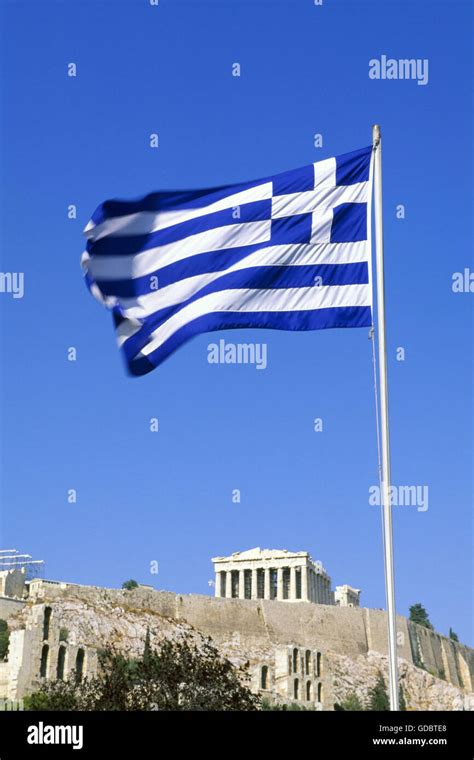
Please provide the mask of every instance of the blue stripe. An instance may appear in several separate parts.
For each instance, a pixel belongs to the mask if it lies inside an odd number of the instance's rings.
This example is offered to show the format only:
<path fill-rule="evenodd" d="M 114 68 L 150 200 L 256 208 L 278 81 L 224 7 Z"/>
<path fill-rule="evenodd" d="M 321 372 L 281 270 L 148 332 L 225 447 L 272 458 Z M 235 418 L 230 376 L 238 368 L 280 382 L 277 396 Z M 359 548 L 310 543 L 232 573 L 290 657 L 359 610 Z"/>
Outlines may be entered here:
<path fill-rule="evenodd" d="M 249 255 L 269 245 L 270 241 L 263 243 L 226 249 L 199 254 L 179 260 L 156 270 L 142 277 L 128 280 L 96 280 L 98 286 L 104 295 L 115 295 L 119 297 L 132 297 L 150 292 L 151 278 L 158 277 L 158 287 L 161 288 L 189 277 L 201 274 L 223 271 Z"/>
<path fill-rule="evenodd" d="M 273 177 L 273 195 L 276 196 L 310 190 L 314 189 L 314 179 L 315 177 L 313 164 L 311 164 L 300 168 L 281 173 Z"/>
<path fill-rule="evenodd" d="M 86 271 L 84 275 L 84 279 L 87 287 L 90 291 L 92 290 L 92 286 L 96 283 L 94 279 L 88 271 Z"/>
<path fill-rule="evenodd" d="M 102 282 L 97 284 L 104 296 L 111 295 L 121 298 L 131 298 L 160 290 L 169 285 L 197 275 L 214 273 L 221 271 L 224 277 L 228 268 L 227 261 L 219 268 L 210 269 L 203 261 L 198 268 L 192 266 L 193 262 L 191 258 L 178 263 L 182 264 L 187 263 L 188 271 L 181 267 L 172 276 L 165 269 L 176 269 L 175 263 L 160 271 L 158 277 L 158 288 L 151 288 L 153 274 L 130 281 Z M 290 267 L 279 265 L 267 265 L 259 267 L 248 267 L 247 270 L 256 268 L 282 270 L 286 268 L 297 270 L 311 270 L 314 277 L 321 276 L 326 284 L 349 284 L 357 282 L 367 282 L 366 278 L 362 280 L 350 279 L 356 276 L 356 272 L 363 272 L 357 267 L 365 267 L 364 274 L 367 268 L 367 262 L 360 263 L 327 265 L 302 265 Z M 342 274 L 343 270 L 346 274 Z"/>
<path fill-rule="evenodd" d="M 118 256 L 133 255 L 155 247 L 177 242 L 192 235 L 224 226 L 270 219 L 272 201 L 270 199 L 243 204 L 237 207 L 207 214 L 179 223 L 158 231 L 141 235 L 123 236 L 106 236 L 96 241 L 88 240 L 86 247 L 91 256 Z"/>
<path fill-rule="evenodd" d="M 216 313 L 204 315 L 186 324 L 175 333 L 158 349 L 147 357 L 127 360 L 128 369 L 131 375 L 137 376 L 147 374 L 160 364 L 178 348 L 197 334 L 224 329 L 233 329 L 254 328 L 299 331 L 318 330 L 332 328 L 344 328 L 369 327 L 372 323 L 371 311 L 370 307 L 341 307 L 315 310 L 283 312 L 260 312 L 248 313 L 234 312 Z"/>
<path fill-rule="evenodd" d="M 370 162 L 372 151 L 372 145 L 365 148 L 338 156 L 336 158 L 336 185 L 340 185 L 345 186 L 362 182 L 368 181 L 370 169 Z"/>
<path fill-rule="evenodd" d="M 126 321 L 126 319 L 121 313 L 117 306 L 112 309 L 112 311 L 113 319 L 115 328 L 117 329 L 122 323 Z"/>
<path fill-rule="evenodd" d="M 271 245 L 279 245 L 303 243 L 309 243 L 311 239 L 312 221 L 312 213 L 305 213 L 281 218 L 272 219 L 271 230 Z"/>
<path fill-rule="evenodd" d="M 171 191 L 155 192 L 134 200 L 124 200 L 114 199 L 108 200 L 99 205 L 92 217 L 94 224 L 100 224 L 108 219 L 141 212 L 154 212 L 170 210 L 199 208 L 225 198 L 232 194 L 255 187 L 269 180 L 260 179 L 252 181 L 212 188 L 198 189 L 190 191 Z"/>
<path fill-rule="evenodd" d="M 332 243 L 350 242 L 363 241 L 367 239 L 367 203 L 343 203 L 333 208 L 333 219 L 331 228 L 330 241 Z"/>
<path fill-rule="evenodd" d="M 235 289 L 281 289 L 301 287 L 310 287 L 359 284 L 368 284 L 368 262 L 350 264 L 298 266 L 279 267 L 275 266 L 250 268 L 236 272 L 225 274 L 215 281 L 202 288 L 186 300 L 168 307 L 158 310 L 144 319 L 143 327 L 123 344 L 129 358 L 135 356 L 147 343 L 151 333 L 172 316 L 180 311 L 188 305 L 212 293 Z"/>

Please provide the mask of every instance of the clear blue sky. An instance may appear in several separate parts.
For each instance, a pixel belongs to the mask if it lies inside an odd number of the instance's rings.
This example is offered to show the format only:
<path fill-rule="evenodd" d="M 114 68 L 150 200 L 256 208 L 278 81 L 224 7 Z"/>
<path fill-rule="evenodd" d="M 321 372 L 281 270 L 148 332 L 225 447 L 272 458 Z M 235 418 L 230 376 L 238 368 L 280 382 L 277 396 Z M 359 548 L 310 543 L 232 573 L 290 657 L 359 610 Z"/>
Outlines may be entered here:
<path fill-rule="evenodd" d="M 379 511 L 368 504 L 368 487 L 377 481 L 371 350 L 366 329 L 300 333 L 235 331 L 198 336 L 147 377 L 128 378 L 115 344 L 110 317 L 84 287 L 79 262 L 83 247 L 82 230 L 96 206 L 106 198 L 139 196 L 154 190 L 211 186 L 266 176 L 370 144 L 372 122 L 382 124 L 384 140 L 384 193 L 390 394 L 394 484 L 429 485 L 429 510 L 400 507 L 394 509 L 397 609 L 405 615 L 410 604 L 421 600 L 440 632 L 452 626 L 466 643 L 472 641 L 471 564 L 473 345 L 472 294 L 451 292 L 452 273 L 472 265 L 472 208 L 471 11 L 469 2 L 329 2 L 315 8 L 311 0 L 182 2 L 137 0 L 2 2 L 2 121 L 1 272 L 25 272 L 25 298 L 0 293 L 2 438 L 1 485 L 2 543 L 46 559 L 46 577 L 114 587 L 129 577 L 167 590 L 208 594 L 212 557 L 256 546 L 308 551 L 325 565 L 335 584 L 349 583 L 362 589 L 364 606 L 385 607 Z M 269 367 L 208 365 L 207 344 L 221 337 L 234 341 L 266 341 Z M 370 80 L 368 60 L 382 56 L 429 59 L 429 82 Z M 159 132 L 160 148 L 148 147 L 151 132 Z M 149 433 L 149 418 L 159 417 L 159 433 Z M 77 220 L 67 219 L 68 204 L 77 204 Z M 396 204 L 406 205 L 406 219 L 395 218 Z M 314 417 L 323 418 L 324 432 L 313 432 Z M 69 62 L 77 63 L 77 78 L 66 77 Z M 323 148 L 314 148 L 313 134 L 323 133 Z M 77 489 L 77 504 L 68 504 L 67 491 Z M 232 489 L 241 489 L 241 504 L 232 503 Z M 230 75 L 234 62 L 241 63 L 241 78 Z M 77 362 L 66 360 L 71 345 L 77 349 Z M 152 560 L 159 562 L 159 576 L 149 575 Z M 396 361 L 395 351 L 404 346 L 405 362 Z"/>

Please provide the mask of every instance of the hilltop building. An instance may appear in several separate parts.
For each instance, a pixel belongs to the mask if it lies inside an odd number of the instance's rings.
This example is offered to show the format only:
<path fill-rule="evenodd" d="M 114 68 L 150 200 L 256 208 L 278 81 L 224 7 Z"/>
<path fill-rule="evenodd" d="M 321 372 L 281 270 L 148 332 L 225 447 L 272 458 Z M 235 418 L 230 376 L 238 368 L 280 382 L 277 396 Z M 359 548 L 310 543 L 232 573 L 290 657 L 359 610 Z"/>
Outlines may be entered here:
<path fill-rule="evenodd" d="M 331 579 L 320 562 L 314 562 L 307 551 L 295 552 L 276 549 L 275 550 L 257 548 L 235 553 L 227 557 L 216 557 L 212 559 L 215 571 L 215 596 L 228 598 L 253 599 L 263 599 L 293 602 L 308 602 L 331 605 L 335 604 L 334 593 L 331 588 Z M 339 604 L 344 605 L 346 597 L 341 594 Z"/>

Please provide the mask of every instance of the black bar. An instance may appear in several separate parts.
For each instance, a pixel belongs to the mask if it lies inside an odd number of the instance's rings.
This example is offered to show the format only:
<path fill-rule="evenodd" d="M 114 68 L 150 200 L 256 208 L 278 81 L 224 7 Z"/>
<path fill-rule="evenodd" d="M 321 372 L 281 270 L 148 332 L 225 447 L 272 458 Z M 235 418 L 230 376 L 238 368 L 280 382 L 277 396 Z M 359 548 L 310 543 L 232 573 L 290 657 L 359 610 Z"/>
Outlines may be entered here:
<path fill-rule="evenodd" d="M 474 724 L 472 712 L 272 712 L 216 712 L 79 713 L 73 712 L 0 712 L 0 760 L 18 760 L 24 756 L 49 757 L 93 757 L 100 753 L 109 758 L 129 756 L 137 758 L 146 754 L 154 758 L 172 753 L 179 757 L 185 751 L 223 754 L 229 750 L 242 752 L 250 758 L 255 756 L 255 749 L 278 752 L 278 758 L 288 751 L 288 741 L 293 747 L 292 754 L 296 757 L 303 747 L 312 750 L 313 757 L 326 755 L 328 749 L 337 752 L 337 757 L 356 753 L 362 757 L 384 757 L 449 758 L 453 760 L 471 760 L 474 756 Z M 79 745 L 81 738 L 78 727 L 82 727 L 82 747 L 76 751 L 71 744 L 31 744 L 27 737 L 49 739 L 52 726 L 71 727 L 64 730 L 64 736 Z M 38 732 L 42 723 L 43 733 Z"/>

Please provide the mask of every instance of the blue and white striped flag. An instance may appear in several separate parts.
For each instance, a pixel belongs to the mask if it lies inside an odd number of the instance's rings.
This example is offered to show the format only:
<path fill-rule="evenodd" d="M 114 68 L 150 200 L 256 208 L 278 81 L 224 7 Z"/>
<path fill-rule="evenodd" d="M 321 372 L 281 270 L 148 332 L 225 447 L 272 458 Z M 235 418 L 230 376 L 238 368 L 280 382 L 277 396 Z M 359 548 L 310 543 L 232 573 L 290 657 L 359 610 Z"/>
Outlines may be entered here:
<path fill-rule="evenodd" d="M 82 260 L 86 281 L 94 296 L 113 311 L 119 346 L 123 349 L 131 375 L 148 373 L 187 340 L 199 333 L 230 328 L 268 328 L 288 330 L 313 330 L 337 327 L 364 327 L 372 325 L 372 297 L 370 277 L 369 215 L 372 177 L 372 146 L 260 180 L 211 189 L 153 193 L 135 201 L 109 200 L 99 206 L 84 231 L 88 241 Z"/>

